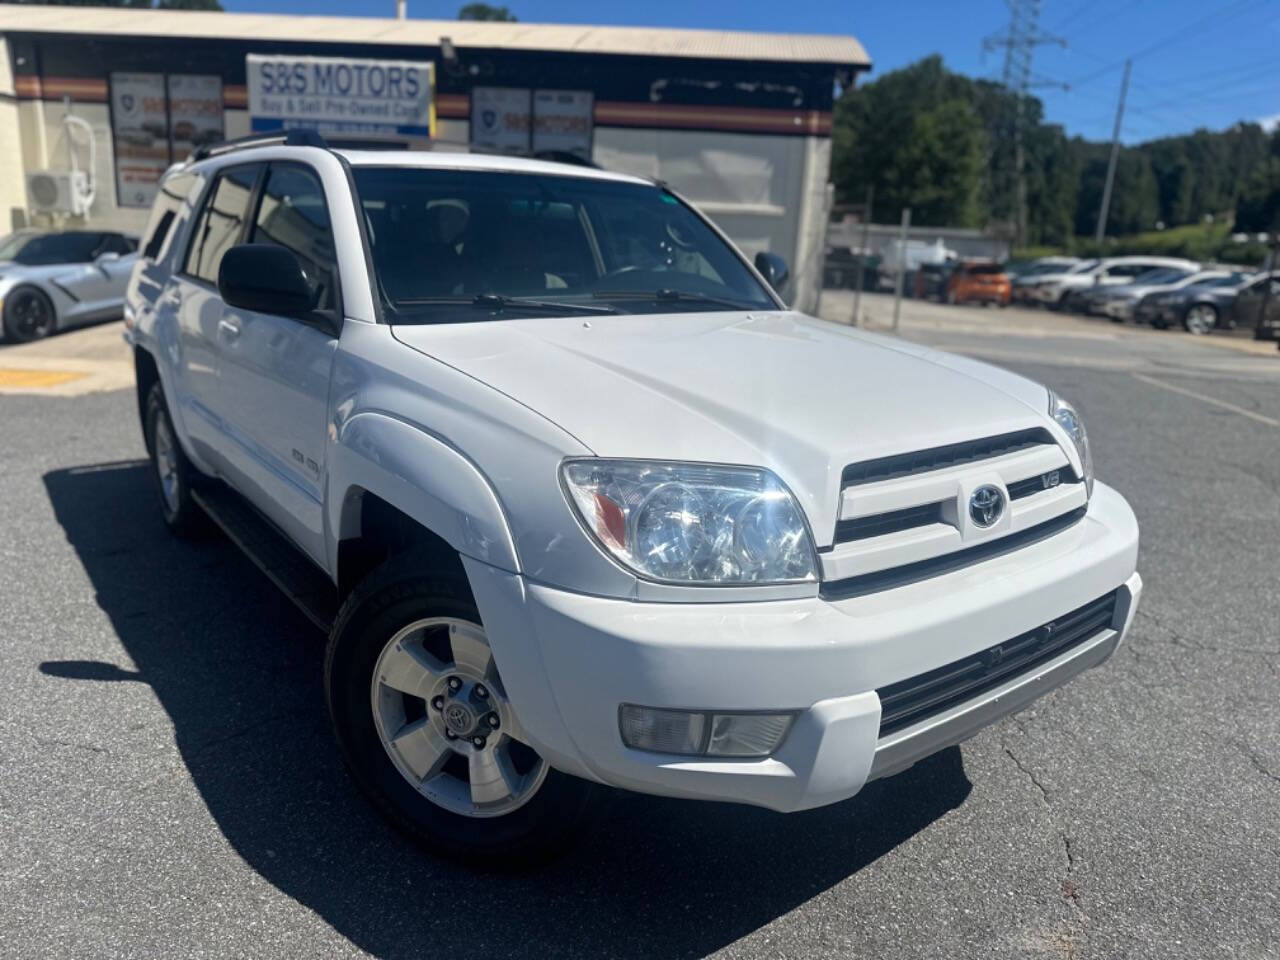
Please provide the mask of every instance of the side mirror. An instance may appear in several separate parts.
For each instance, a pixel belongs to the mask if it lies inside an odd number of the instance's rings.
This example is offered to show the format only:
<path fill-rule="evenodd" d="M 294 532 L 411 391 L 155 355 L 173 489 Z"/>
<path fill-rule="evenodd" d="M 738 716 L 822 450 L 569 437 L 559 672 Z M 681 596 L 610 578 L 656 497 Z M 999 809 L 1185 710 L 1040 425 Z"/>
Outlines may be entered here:
<path fill-rule="evenodd" d="M 96 265 L 103 265 L 120 260 L 120 253 L 113 251 L 107 251 L 99 254 L 93 259 Z"/>
<path fill-rule="evenodd" d="M 766 251 L 760 251 L 754 258 L 754 266 L 775 291 L 780 291 L 789 278 L 789 269 L 785 260 L 776 254 Z"/>
<path fill-rule="evenodd" d="M 223 301 L 231 306 L 252 311 L 297 318 L 307 314 L 315 307 L 316 293 L 295 253 L 285 248 L 268 244 L 242 244 L 233 247 L 223 256 L 218 273 L 218 290 Z"/>

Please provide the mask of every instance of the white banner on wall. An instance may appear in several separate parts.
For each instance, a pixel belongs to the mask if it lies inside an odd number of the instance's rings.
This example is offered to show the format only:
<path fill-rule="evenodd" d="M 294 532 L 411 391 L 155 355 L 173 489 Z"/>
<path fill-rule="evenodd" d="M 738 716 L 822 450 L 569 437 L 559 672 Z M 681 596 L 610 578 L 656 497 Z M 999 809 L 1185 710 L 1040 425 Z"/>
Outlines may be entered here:
<path fill-rule="evenodd" d="M 525 154 L 529 151 L 531 119 L 531 93 L 530 89 L 487 87 L 475 87 L 471 93 L 471 143 L 476 146 L 505 153 Z"/>
<path fill-rule="evenodd" d="M 117 197 L 118 205 L 124 207 L 149 207 L 156 195 L 158 180 L 170 163 L 164 74 L 155 73 L 111 73 L 110 78 L 110 97 Z"/>
<path fill-rule="evenodd" d="M 172 74 L 167 77 L 170 133 L 174 159 L 180 159 L 199 146 L 217 142 L 224 138 L 223 125 L 222 82 L 220 75 L 186 75 Z"/>
<path fill-rule="evenodd" d="M 560 151 L 574 154 L 587 160 L 591 159 L 593 122 L 593 94 L 588 91 L 550 90 L 536 90 L 533 97 L 532 149 L 535 154 L 545 151 Z"/>
<path fill-rule="evenodd" d="M 380 137 L 431 137 L 435 129 L 434 66 L 431 62 L 250 54 L 246 58 L 251 128 L 255 133 L 294 128 L 312 128 L 324 133 Z"/>

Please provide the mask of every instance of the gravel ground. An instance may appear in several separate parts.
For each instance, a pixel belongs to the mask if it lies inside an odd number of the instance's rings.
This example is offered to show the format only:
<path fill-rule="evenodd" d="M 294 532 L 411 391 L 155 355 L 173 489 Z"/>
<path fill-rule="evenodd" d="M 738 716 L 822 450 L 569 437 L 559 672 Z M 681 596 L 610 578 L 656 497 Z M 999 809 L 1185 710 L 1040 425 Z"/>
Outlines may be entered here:
<path fill-rule="evenodd" d="M 950 332 L 930 315 L 904 334 L 996 360 L 1049 384 L 1079 404 L 1094 438 L 1099 475 L 1129 497 L 1143 527 L 1144 603 L 1131 638 L 1111 662 L 975 738 L 833 807 L 796 815 L 617 794 L 579 847 L 535 875 L 482 875 L 417 854 L 368 810 L 337 762 L 321 701 L 322 639 L 228 542 L 178 543 L 163 532 L 147 480 L 132 393 L 0 397 L 0 476 L 5 496 L 0 554 L 0 622 L 8 626 L 0 669 L 0 957 L 250 956 L 655 957 L 1280 957 L 1280 359 L 1221 350 L 1172 336 L 1140 342 L 992 328 L 991 311 L 954 311 L 984 327 Z"/>

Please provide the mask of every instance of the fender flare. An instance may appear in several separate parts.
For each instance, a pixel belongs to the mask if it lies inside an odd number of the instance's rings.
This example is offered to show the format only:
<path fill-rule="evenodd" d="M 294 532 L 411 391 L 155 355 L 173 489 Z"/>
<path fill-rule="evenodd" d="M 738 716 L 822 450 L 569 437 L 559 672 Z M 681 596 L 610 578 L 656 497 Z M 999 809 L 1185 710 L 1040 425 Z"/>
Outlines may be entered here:
<path fill-rule="evenodd" d="M 326 522 L 333 535 L 328 538 L 330 570 L 338 570 L 338 543 L 360 535 L 358 499 L 366 491 L 378 496 L 445 541 L 460 554 L 512 573 L 520 573 L 515 545 L 504 510 L 491 484 L 477 466 L 451 445 L 420 427 L 382 412 L 362 412 L 353 416 L 340 425 L 338 441 L 330 449 Z"/>

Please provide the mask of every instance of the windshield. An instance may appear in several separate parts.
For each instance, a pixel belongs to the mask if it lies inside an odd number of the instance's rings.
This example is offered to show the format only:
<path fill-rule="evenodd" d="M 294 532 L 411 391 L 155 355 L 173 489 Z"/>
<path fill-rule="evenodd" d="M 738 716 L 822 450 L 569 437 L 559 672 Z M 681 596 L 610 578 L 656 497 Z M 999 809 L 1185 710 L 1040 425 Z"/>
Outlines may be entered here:
<path fill-rule="evenodd" d="M 546 315 L 561 306 L 588 312 L 652 313 L 676 310 L 777 309 L 773 299 L 726 243 L 676 197 L 657 186 L 554 175 L 359 166 L 353 173 L 368 229 L 379 295 L 391 322 L 440 323 Z"/>
<path fill-rule="evenodd" d="M 1100 264 L 1098 260 L 1085 260 L 1070 267 L 1062 272 L 1069 274 L 1075 274 L 1091 270 Z"/>
<path fill-rule="evenodd" d="M 993 263 L 986 264 L 973 264 L 967 265 L 964 269 L 966 273 L 973 275 L 999 275 L 1005 273 L 1001 265 Z"/>
<path fill-rule="evenodd" d="M 102 236 L 96 233 L 66 233 L 31 236 L 10 258 L 21 265 L 44 265 L 66 263 L 88 262 L 92 260 L 94 252 L 101 244 Z"/>
<path fill-rule="evenodd" d="M 0 238 L 0 261 L 12 260 L 15 254 L 27 243 L 38 235 L 30 232 L 19 231 Z"/>

